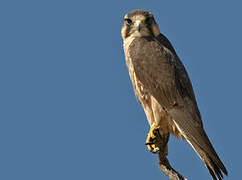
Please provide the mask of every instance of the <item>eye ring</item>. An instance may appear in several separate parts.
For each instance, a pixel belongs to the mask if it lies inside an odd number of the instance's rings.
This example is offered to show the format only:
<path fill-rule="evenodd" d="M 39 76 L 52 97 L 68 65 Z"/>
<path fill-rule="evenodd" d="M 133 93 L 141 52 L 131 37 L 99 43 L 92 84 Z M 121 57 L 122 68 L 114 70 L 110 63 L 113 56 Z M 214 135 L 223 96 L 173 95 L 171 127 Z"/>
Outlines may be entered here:
<path fill-rule="evenodd" d="M 125 20 L 127 24 L 132 24 L 132 20 L 128 18 L 126 19 Z"/>

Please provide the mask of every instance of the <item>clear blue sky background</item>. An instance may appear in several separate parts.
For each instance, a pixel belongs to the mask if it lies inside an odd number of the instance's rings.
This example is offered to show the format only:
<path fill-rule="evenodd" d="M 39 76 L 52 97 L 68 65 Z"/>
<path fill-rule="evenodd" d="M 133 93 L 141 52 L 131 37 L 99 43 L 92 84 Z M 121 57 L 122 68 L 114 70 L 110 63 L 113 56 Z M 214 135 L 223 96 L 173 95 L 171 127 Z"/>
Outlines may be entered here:
<path fill-rule="evenodd" d="M 143 110 L 135 98 L 125 63 L 120 32 L 123 15 L 133 9 L 146 9 L 153 12 L 162 32 L 169 38 L 187 69 L 193 84 L 200 110 L 202 114 L 205 128 L 216 150 L 225 164 L 229 172 L 229 179 L 241 179 L 241 153 L 242 149 L 241 140 L 241 94 L 242 90 L 241 79 L 241 70 L 242 62 L 241 53 L 242 29 L 241 20 L 242 14 L 240 1 L 212 1 L 208 0 L 198 1 L 152 0 L 92 1 L 56 0 L 28 1 L 0 0 L 0 164 L 0 180 L 82 180 L 109 179 L 121 180 L 125 179 L 154 180 L 168 179 L 160 171 L 157 164 L 157 157 L 148 151 L 144 144 L 149 127 Z M 210 179 L 207 170 L 188 144 L 172 137 L 169 143 L 169 159 L 174 167 L 189 179 L 203 180 Z"/>

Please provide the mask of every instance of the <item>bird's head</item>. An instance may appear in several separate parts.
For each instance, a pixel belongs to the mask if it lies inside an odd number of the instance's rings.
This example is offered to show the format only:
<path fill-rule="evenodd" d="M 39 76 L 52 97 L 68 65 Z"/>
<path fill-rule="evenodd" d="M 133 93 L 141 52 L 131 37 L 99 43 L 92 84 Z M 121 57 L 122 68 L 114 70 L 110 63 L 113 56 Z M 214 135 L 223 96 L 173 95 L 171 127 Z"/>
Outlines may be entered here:
<path fill-rule="evenodd" d="M 121 32 L 122 36 L 122 37 L 124 40 L 129 37 L 143 37 L 156 36 L 160 34 L 160 31 L 158 26 L 155 21 L 153 16 L 152 13 L 145 10 L 134 10 L 128 13 L 124 16 L 124 20 Z"/>

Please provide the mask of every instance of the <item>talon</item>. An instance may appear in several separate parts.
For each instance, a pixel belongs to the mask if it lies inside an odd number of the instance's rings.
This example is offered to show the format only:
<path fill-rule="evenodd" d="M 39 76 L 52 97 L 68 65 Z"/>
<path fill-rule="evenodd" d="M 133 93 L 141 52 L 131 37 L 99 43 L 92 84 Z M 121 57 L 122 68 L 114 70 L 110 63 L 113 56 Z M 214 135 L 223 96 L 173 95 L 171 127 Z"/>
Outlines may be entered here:
<path fill-rule="evenodd" d="M 146 142 L 145 145 L 151 145 L 155 143 L 152 142 Z"/>
<path fill-rule="evenodd" d="M 160 149 L 158 147 L 157 148 L 155 144 L 153 144 L 151 145 L 153 149 L 152 153 L 158 153 Z"/>
<path fill-rule="evenodd" d="M 152 124 L 151 128 L 147 136 L 146 142 L 145 145 L 147 146 L 148 150 L 152 152 L 153 153 L 158 153 L 160 150 L 158 146 L 156 144 L 157 140 L 157 136 L 159 132 L 159 128 L 161 127 L 157 126 L 154 122 L 154 124 Z"/>
<path fill-rule="evenodd" d="M 149 144 L 147 147 L 149 151 L 153 152 L 153 150 L 151 146 Z"/>

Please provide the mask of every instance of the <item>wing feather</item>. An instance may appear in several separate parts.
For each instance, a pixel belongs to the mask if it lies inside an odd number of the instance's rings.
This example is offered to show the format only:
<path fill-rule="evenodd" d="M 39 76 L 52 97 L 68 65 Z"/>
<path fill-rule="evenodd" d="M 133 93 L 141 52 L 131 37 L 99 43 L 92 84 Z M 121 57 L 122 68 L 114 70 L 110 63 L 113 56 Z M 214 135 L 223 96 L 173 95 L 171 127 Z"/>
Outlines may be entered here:
<path fill-rule="evenodd" d="M 148 90 L 151 94 L 161 105 L 172 118 L 174 122 L 182 132 L 195 151 L 199 154 L 212 176 L 221 179 L 222 175 L 220 169 L 227 175 L 227 171 L 223 164 L 216 153 L 204 130 L 199 110 L 196 101 L 192 86 L 187 73 L 182 63 L 179 59 L 169 41 L 161 35 L 159 38 L 143 37 L 134 39 L 129 48 L 129 53 L 134 69 L 136 76 L 139 80 Z"/>

